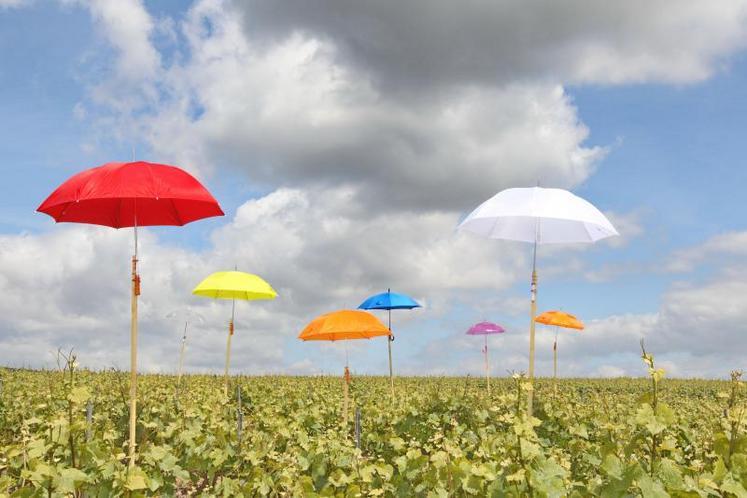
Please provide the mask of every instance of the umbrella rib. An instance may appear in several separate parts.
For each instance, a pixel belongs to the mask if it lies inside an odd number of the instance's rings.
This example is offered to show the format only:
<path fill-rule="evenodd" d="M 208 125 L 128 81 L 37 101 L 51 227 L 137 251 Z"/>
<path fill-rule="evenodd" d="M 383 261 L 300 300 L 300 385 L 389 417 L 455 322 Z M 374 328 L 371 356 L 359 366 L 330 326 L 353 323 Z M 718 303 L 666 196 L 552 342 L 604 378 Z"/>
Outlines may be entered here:
<path fill-rule="evenodd" d="M 169 202 L 174 215 L 177 222 L 179 226 L 183 226 L 184 224 L 178 212 L 174 203 L 174 199 L 170 199 Z"/>
<path fill-rule="evenodd" d="M 493 235 L 495 232 L 499 222 L 502 220 L 502 217 L 496 216 L 490 231 L 490 235 L 489 236 L 490 238 L 494 238 Z"/>
<path fill-rule="evenodd" d="M 586 222 L 582 222 L 582 226 L 583 226 L 585 231 L 589 237 L 589 239 L 592 243 L 596 241 L 595 240 L 593 236 L 589 230 Z"/>
<path fill-rule="evenodd" d="M 116 228 L 121 228 L 121 213 L 123 201 L 123 198 L 120 197 L 118 200 L 118 207 L 116 211 L 115 209 L 115 222 Z"/>
<path fill-rule="evenodd" d="M 71 205 L 74 203 L 70 202 L 68 203 L 66 203 L 65 206 L 59 216 L 59 219 L 62 220 L 62 219 Z M 56 219 L 55 221 L 57 221 Z"/>

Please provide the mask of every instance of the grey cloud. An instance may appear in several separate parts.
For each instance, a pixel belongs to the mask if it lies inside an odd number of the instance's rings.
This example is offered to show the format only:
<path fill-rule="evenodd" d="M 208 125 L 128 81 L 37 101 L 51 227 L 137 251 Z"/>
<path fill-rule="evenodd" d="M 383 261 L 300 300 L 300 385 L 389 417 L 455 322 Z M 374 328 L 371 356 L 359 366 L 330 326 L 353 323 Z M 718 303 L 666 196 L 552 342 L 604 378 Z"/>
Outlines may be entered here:
<path fill-rule="evenodd" d="M 147 141 L 156 156 L 196 169 L 236 167 L 262 188 L 351 185 L 357 187 L 355 203 L 376 209 L 465 211 L 506 186 L 542 184 L 571 188 L 587 179 L 605 154 L 605 148 L 584 146 L 588 133 L 560 84 L 574 82 L 700 81 L 745 44 L 745 10 L 743 1 L 727 1 L 714 5 L 693 1 L 635 2 L 454 2 L 421 0 L 413 2 L 264 1 L 196 2 L 179 24 L 174 48 L 185 55 L 165 64 L 149 40 L 156 24 L 146 15 L 129 16 L 125 28 L 134 35 L 132 41 L 113 40 L 121 56 L 111 64 L 112 78 L 92 83 L 90 119 L 105 122 L 114 115 L 123 130 Z M 142 60 L 157 73 L 158 94 L 129 89 L 116 69 L 131 60 Z M 93 18 L 105 28 L 115 22 L 99 8 L 92 8 Z M 132 115 L 131 108 L 146 110 Z"/>
<path fill-rule="evenodd" d="M 403 92 L 410 98 L 464 84 L 503 84 L 507 82 L 546 78 L 563 81 L 613 83 L 651 81 L 684 82 L 703 80 L 729 55 L 745 45 L 745 4 L 741 0 L 715 3 L 668 1 L 591 2 L 582 0 L 526 2 L 519 0 L 454 2 L 446 0 L 355 2 L 321 0 L 281 2 L 269 0 L 235 1 L 244 14 L 245 31 L 254 43 L 271 44 L 294 31 L 330 40 L 338 47 L 344 63 L 354 66 L 388 91 Z"/>
<path fill-rule="evenodd" d="M 283 33 L 264 44 L 257 44 L 243 31 L 236 11 L 222 2 L 198 2 L 178 27 L 189 45 L 180 47 L 189 54 L 158 70 L 159 99 L 120 84 L 114 64 L 111 78 L 92 82 L 90 105 L 86 105 L 86 120 L 103 124 L 117 117 L 118 129 L 146 140 L 157 157 L 194 169 L 233 168 L 243 171 L 254 184 L 263 188 L 349 185 L 357 188 L 354 203 L 370 209 L 467 211 L 496 191 L 512 185 L 534 185 L 539 179 L 544 184 L 571 188 L 587 179 L 607 150 L 583 145 L 589 132 L 578 119 L 576 110 L 561 85 L 543 81 L 485 86 L 475 80 L 425 98 L 398 99 L 375 82 L 367 71 L 338 57 L 340 49 L 335 40 L 306 33 Z M 154 23 L 147 18 L 134 32 L 145 33 Z M 142 53 L 142 35 L 133 49 L 134 57 Z M 128 112 L 140 101 L 145 113 Z M 422 87 L 421 95 L 428 94 L 433 83 Z M 99 23 L 111 22 L 107 17 L 96 18 Z"/>

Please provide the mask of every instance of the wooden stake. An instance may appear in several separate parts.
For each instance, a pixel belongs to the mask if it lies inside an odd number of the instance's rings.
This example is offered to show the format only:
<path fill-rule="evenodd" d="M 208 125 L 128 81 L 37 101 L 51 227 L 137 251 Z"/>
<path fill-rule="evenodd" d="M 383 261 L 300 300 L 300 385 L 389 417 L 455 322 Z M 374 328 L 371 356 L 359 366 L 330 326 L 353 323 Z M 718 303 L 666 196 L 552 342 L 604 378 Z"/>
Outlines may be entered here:
<path fill-rule="evenodd" d="M 229 323 L 229 331 L 227 339 L 226 352 L 226 356 L 224 376 L 224 396 L 228 398 L 228 387 L 230 356 L 231 339 L 234 333 L 235 306 L 235 298 L 232 302 L 232 310 L 231 319 Z"/>
<path fill-rule="evenodd" d="M 527 396 L 527 414 L 531 417 L 533 413 L 534 379 L 534 367 L 535 345 L 535 321 L 537 306 L 536 302 L 537 298 L 537 286 L 536 257 L 536 248 L 537 244 L 535 240 L 534 250 L 533 267 L 531 286 L 530 331 L 529 362 L 528 377 L 530 385 L 530 389 Z"/>
<path fill-rule="evenodd" d="M 242 434 L 243 426 L 243 417 L 241 395 L 241 388 L 238 384 L 236 389 L 237 393 L 237 438 L 239 446 L 241 445 Z"/>
<path fill-rule="evenodd" d="M 488 395 L 490 395 L 490 383 L 489 366 L 488 351 L 488 347 L 487 334 L 484 336 L 485 340 L 484 352 L 485 360 L 485 370 L 487 389 Z"/>
<path fill-rule="evenodd" d="M 394 338 L 391 334 L 391 308 L 388 311 L 388 327 L 390 334 L 387 338 L 388 349 L 389 369 L 390 385 L 392 399 L 394 396 L 393 368 L 392 357 L 392 343 Z M 389 288 L 387 292 L 390 292 Z"/>
<path fill-rule="evenodd" d="M 89 399 L 86 406 L 86 441 L 89 442 L 92 440 L 92 434 L 93 412 L 93 402 Z"/>
<path fill-rule="evenodd" d="M 131 342 L 130 383 L 130 402 L 129 425 L 129 468 L 135 467 L 136 430 L 137 380 L 137 319 L 139 287 L 139 277 L 137 273 L 137 248 L 132 258 L 132 285 L 131 308 L 131 334 L 130 338 Z"/>
<path fill-rule="evenodd" d="M 346 365 L 344 372 L 343 393 L 344 393 L 343 410 L 343 418 L 344 424 L 347 430 L 348 421 L 349 401 L 349 388 L 350 376 L 349 369 Z"/>

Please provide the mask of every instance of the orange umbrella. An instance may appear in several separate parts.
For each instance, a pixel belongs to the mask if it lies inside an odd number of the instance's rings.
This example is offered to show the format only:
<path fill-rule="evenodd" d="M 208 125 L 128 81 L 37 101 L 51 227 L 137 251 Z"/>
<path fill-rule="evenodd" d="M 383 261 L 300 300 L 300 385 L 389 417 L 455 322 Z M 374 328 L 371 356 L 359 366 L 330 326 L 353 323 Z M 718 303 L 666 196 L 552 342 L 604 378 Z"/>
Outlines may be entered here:
<path fill-rule="evenodd" d="M 381 336 L 390 336 L 391 332 L 377 317 L 365 311 L 355 310 L 342 310 L 319 316 L 311 321 L 297 337 L 304 341 L 318 340 L 331 341 L 359 339 L 368 339 Z M 350 377 L 349 370 L 346 363 L 343 387 L 344 393 L 344 403 L 343 408 L 344 420 L 347 425 L 348 413 L 348 394 Z"/>
<path fill-rule="evenodd" d="M 574 315 L 560 311 L 547 311 L 536 317 L 535 321 L 542 324 L 580 330 L 584 330 L 584 324 L 578 319 Z"/>
<path fill-rule="evenodd" d="M 580 330 L 584 330 L 584 324 L 578 319 L 574 315 L 560 311 L 548 311 L 541 314 L 535 318 L 535 322 L 547 325 Z M 557 327 L 553 349 L 553 378 L 555 382 L 557 376 Z"/>
<path fill-rule="evenodd" d="M 331 341 L 357 339 L 369 339 L 374 337 L 391 335 L 389 329 L 376 317 L 370 313 L 358 310 L 342 310 L 319 316 L 310 322 L 299 335 L 298 338 L 305 341 L 314 340 L 324 340 Z"/>

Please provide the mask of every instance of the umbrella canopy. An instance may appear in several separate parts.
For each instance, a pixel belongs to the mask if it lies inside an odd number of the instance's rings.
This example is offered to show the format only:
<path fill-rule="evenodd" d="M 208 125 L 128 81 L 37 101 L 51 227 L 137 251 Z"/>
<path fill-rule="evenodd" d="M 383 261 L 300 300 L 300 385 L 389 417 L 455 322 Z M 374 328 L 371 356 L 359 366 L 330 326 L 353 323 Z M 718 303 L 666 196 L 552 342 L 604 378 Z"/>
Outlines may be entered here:
<path fill-rule="evenodd" d="M 380 320 L 368 312 L 355 310 L 342 310 L 319 316 L 311 321 L 297 337 L 303 341 L 318 340 L 335 341 L 339 340 L 366 339 L 382 336 L 388 336 L 392 333 Z"/>
<path fill-rule="evenodd" d="M 56 222 L 71 222 L 102 225 L 117 228 L 137 226 L 170 225 L 180 226 L 203 218 L 225 215 L 216 200 L 193 176 L 178 167 L 140 161 L 127 163 L 110 163 L 84 171 L 73 176 L 61 185 L 36 210 L 54 218 Z"/>
<path fill-rule="evenodd" d="M 500 192 L 480 205 L 461 222 L 457 229 L 469 231 L 489 238 L 528 242 L 534 245 L 532 277 L 530 291 L 530 328 L 528 377 L 531 384 L 534 376 L 535 326 L 537 279 L 536 264 L 538 244 L 592 243 L 619 234 L 605 216 L 595 207 L 587 201 L 563 189 L 534 187 L 532 188 L 511 188 Z M 533 408 L 533 390 L 529 390 L 527 397 L 527 413 L 532 416 Z"/>
<path fill-rule="evenodd" d="M 560 311 L 547 311 L 537 316 L 534 320 L 538 323 L 541 323 L 547 325 L 580 330 L 584 330 L 584 324 L 578 319 L 574 315 Z"/>
<path fill-rule="evenodd" d="M 220 299 L 229 299 L 252 300 L 274 299 L 277 295 L 276 291 L 264 280 L 260 277 L 256 275 L 238 271 L 223 271 L 216 272 L 208 276 L 193 289 L 192 293 L 199 296 Z"/>
<path fill-rule="evenodd" d="M 413 299 L 406 295 L 388 291 L 383 293 L 377 294 L 369 297 L 358 306 L 358 309 L 368 310 L 373 309 L 385 310 L 402 309 L 412 309 L 420 307 L 422 306 Z"/>
<path fill-rule="evenodd" d="M 466 335 L 486 335 L 504 333 L 505 329 L 499 325 L 491 322 L 484 321 L 474 325 L 467 330 Z"/>
<path fill-rule="evenodd" d="M 500 192 L 480 205 L 460 224 L 459 228 L 490 238 L 511 240 L 542 244 L 575 243 L 588 243 L 619 234 L 605 216 L 589 202 L 563 189 L 533 187 L 531 188 L 511 188 Z"/>
<path fill-rule="evenodd" d="M 139 161 L 127 163 L 110 163 L 86 170 L 73 176 L 60 185 L 36 210 L 49 215 L 57 222 L 70 222 L 101 225 L 115 228 L 134 227 L 134 254 L 132 258 L 131 283 L 131 323 L 129 451 L 129 465 L 133 468 L 135 461 L 137 379 L 137 314 L 140 291 L 140 277 L 137 271 L 137 226 L 168 225 L 180 226 L 203 218 L 225 215 L 216 200 L 192 175 L 174 166 Z"/>

